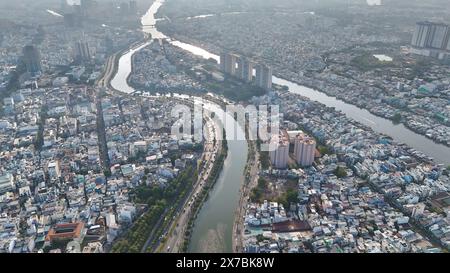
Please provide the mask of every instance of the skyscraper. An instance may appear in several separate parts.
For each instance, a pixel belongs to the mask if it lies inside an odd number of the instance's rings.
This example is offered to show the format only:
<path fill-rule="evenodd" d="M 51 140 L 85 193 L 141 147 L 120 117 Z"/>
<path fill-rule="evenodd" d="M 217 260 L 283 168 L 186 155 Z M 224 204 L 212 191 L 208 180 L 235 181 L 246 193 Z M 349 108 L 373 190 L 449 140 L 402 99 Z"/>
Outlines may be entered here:
<path fill-rule="evenodd" d="M 223 72 L 225 72 L 225 60 L 227 56 L 227 53 L 223 52 L 220 55 L 220 70 Z"/>
<path fill-rule="evenodd" d="M 440 49 L 445 50 L 447 47 L 449 39 L 449 29 L 448 25 L 444 24 L 440 24 L 429 22 L 418 22 L 412 39 L 412 46 L 419 48 L 429 48 Z"/>
<path fill-rule="evenodd" d="M 284 169 L 287 168 L 288 164 L 289 156 L 289 141 L 288 137 L 285 132 L 281 132 L 277 135 L 274 135 L 271 140 L 271 145 L 274 145 L 276 148 L 272 151 L 269 152 L 270 159 L 272 164 L 274 168 L 280 169 Z"/>
<path fill-rule="evenodd" d="M 26 66 L 27 72 L 34 74 L 38 73 L 43 70 L 42 69 L 41 62 L 41 57 L 39 51 L 35 46 L 31 45 L 28 45 L 23 48 L 23 60 Z"/>
<path fill-rule="evenodd" d="M 294 154 L 295 156 L 296 162 L 300 165 L 304 167 L 311 166 L 314 161 L 315 155 L 316 143 L 314 139 L 304 134 L 298 134 L 295 138 Z"/>
<path fill-rule="evenodd" d="M 253 66 L 254 66 L 253 62 L 245 58 L 242 58 L 242 57 L 238 59 L 238 69 L 237 74 L 240 79 L 246 82 L 252 82 L 253 76 Z"/>
<path fill-rule="evenodd" d="M 272 69 L 269 67 L 263 64 L 258 64 L 256 67 L 256 85 L 266 90 L 271 90 L 272 88 Z"/>
<path fill-rule="evenodd" d="M 446 58 L 450 56 L 450 41 L 449 43 L 450 35 L 450 29 L 448 25 L 444 24 L 428 22 L 419 22 L 416 24 L 416 28 L 411 41 L 412 48 L 411 52 L 417 54 L 427 56 L 436 57 L 440 59 Z"/>
<path fill-rule="evenodd" d="M 266 65 L 254 62 L 246 58 L 239 55 L 227 52 L 223 52 L 220 56 L 220 65 L 221 71 L 229 75 L 238 77 L 240 79 L 248 83 L 253 82 L 253 69 L 256 68 L 256 80 L 255 85 L 267 91 L 272 90 L 272 69 Z"/>
<path fill-rule="evenodd" d="M 412 46 L 420 48 L 422 48 L 426 47 L 427 39 L 428 35 L 430 31 L 430 24 L 426 22 L 420 22 L 416 24 L 416 28 L 412 39 Z"/>
<path fill-rule="evenodd" d="M 434 24 L 431 28 L 431 36 L 430 47 L 432 48 L 441 49 L 445 50 L 448 42 L 448 32 L 449 28 L 447 25 L 441 24 Z"/>
<path fill-rule="evenodd" d="M 91 55 L 89 47 L 89 44 L 85 41 L 77 41 L 75 47 L 75 59 L 79 61 L 90 61 L 92 56 Z"/>
<path fill-rule="evenodd" d="M 220 60 L 221 70 L 227 74 L 234 76 L 236 73 L 236 65 L 237 61 L 239 58 L 239 56 L 231 53 L 222 53 L 220 57 Z"/>

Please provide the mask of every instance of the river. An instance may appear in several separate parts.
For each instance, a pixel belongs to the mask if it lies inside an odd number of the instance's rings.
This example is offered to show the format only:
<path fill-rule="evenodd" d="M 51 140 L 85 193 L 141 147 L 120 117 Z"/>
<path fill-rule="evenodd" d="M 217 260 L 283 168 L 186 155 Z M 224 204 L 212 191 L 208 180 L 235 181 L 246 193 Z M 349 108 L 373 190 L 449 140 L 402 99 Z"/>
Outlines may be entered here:
<path fill-rule="evenodd" d="M 196 220 L 192 234 L 188 252 L 201 253 L 228 252 L 232 252 L 232 241 L 234 218 L 239 202 L 240 194 L 239 190 L 244 182 L 244 167 L 245 169 L 248 153 L 248 144 L 245 140 L 245 134 L 243 129 L 235 123 L 231 124 L 225 123 L 225 112 L 221 107 L 215 104 L 205 102 L 203 107 L 207 110 L 216 113 L 220 123 L 226 125 L 224 128 L 228 136 L 231 136 L 233 131 L 236 130 L 235 140 L 227 140 L 228 152 L 227 156 L 224 162 L 222 171 L 213 188 L 210 192 L 208 198 L 201 208 Z"/>
<path fill-rule="evenodd" d="M 193 231 L 189 248 L 189 252 L 232 252 L 232 232 L 234 220 L 234 214 L 237 208 L 240 195 L 239 191 L 244 181 L 244 170 L 247 158 L 248 150 L 247 141 L 228 141 L 228 155 L 224 163 L 223 169 L 214 187 L 210 193 L 208 199 L 202 207 L 195 222 L 195 227 Z M 133 54 L 148 45 L 151 42 L 147 42 L 124 53 L 119 59 L 118 68 L 116 73 L 111 81 L 111 86 L 115 89 L 125 93 L 131 93 L 136 90 L 127 84 L 127 79 L 131 72 L 131 61 Z M 158 31 L 154 26 L 156 22 L 154 16 L 164 1 L 156 0 L 142 19 L 143 31 L 148 34 L 152 34 L 152 38 L 167 38 L 164 34 Z M 171 41 L 171 43 L 206 58 L 216 58 L 216 56 L 202 49 L 176 41 Z M 209 104 L 205 106 L 212 109 L 222 117 L 221 110 L 217 105 Z"/>
<path fill-rule="evenodd" d="M 228 141 L 229 150 L 222 172 L 214 188 L 211 192 L 208 200 L 203 206 L 196 220 L 189 251 L 194 252 L 232 252 L 232 229 L 235 213 L 239 198 L 239 190 L 244 180 L 243 174 L 248 152 L 248 147 L 246 141 Z M 273 83 L 288 86 L 290 92 L 296 93 L 322 103 L 330 107 L 334 107 L 357 121 L 370 127 L 377 132 L 390 136 L 396 141 L 407 145 L 432 157 L 439 163 L 450 164 L 450 148 L 436 143 L 421 135 L 414 133 L 403 125 L 395 125 L 389 120 L 376 116 L 365 110 L 344 102 L 320 92 L 277 77 L 273 77 Z M 207 59 L 212 58 L 219 61 L 219 56 L 198 47 L 178 41 L 173 40 L 157 30 L 155 26 L 156 22 L 155 15 L 163 4 L 165 0 L 156 0 L 142 19 L 143 31 L 152 35 L 153 38 L 166 38 L 174 45 L 189 51 L 194 54 Z M 131 71 L 131 56 L 149 43 L 146 43 L 127 52 L 120 58 L 117 72 L 111 82 L 113 88 L 126 93 L 131 93 L 135 90 L 127 84 L 127 79 Z"/>
<path fill-rule="evenodd" d="M 287 86 L 291 92 L 310 98 L 312 100 L 317 101 L 341 111 L 351 118 L 361 123 L 370 127 L 375 131 L 389 136 L 399 143 L 404 143 L 413 148 L 433 158 L 438 163 L 449 165 L 450 163 L 450 147 L 437 143 L 420 134 L 413 132 L 402 124 L 394 124 L 392 121 L 372 114 L 368 111 L 357 107 L 313 89 L 299 85 L 295 83 L 275 77 L 274 76 L 273 83 Z"/>

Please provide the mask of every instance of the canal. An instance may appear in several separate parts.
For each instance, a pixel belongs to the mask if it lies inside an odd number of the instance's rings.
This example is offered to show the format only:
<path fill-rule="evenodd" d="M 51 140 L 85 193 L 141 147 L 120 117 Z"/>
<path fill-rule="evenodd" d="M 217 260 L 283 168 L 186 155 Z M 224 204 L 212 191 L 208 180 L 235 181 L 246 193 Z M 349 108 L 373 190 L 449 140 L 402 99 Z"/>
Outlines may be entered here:
<path fill-rule="evenodd" d="M 221 174 L 207 201 L 203 206 L 196 220 L 189 251 L 194 252 L 232 252 L 232 230 L 235 213 L 239 198 L 239 190 L 244 180 L 243 174 L 248 152 L 248 147 L 246 141 L 228 141 L 229 151 Z M 276 84 L 287 86 L 289 91 L 309 98 L 341 111 L 351 118 L 370 127 L 375 131 L 389 136 L 399 143 L 403 143 L 434 158 L 437 163 L 450 164 L 450 148 L 436 143 L 427 138 L 408 129 L 403 124 L 395 125 L 389 120 L 376 116 L 365 110 L 332 97 L 318 91 L 274 76 L 273 81 Z M 166 38 L 174 45 L 207 59 L 211 58 L 219 60 L 219 56 L 216 55 L 196 46 L 173 40 L 157 30 L 155 26 L 156 22 L 155 15 L 160 7 L 164 4 L 164 0 L 156 0 L 142 19 L 143 31 L 152 35 L 153 38 Z M 131 93 L 135 90 L 127 84 L 127 79 L 131 71 L 131 56 L 149 43 L 145 43 L 121 55 L 119 66 L 116 74 L 111 81 L 111 85 L 114 89 L 127 93 Z M 218 107 L 211 104 L 210 107 Z"/>

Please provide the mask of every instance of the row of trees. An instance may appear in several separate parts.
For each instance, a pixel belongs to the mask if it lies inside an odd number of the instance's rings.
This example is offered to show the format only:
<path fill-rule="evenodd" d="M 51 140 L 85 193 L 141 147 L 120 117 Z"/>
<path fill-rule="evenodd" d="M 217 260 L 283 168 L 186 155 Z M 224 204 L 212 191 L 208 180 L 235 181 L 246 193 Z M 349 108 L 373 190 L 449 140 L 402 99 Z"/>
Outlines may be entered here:
<path fill-rule="evenodd" d="M 257 186 L 253 188 L 250 194 L 250 199 L 254 202 L 262 203 L 264 199 L 265 195 L 265 191 L 266 193 L 268 186 L 268 181 L 261 177 L 258 180 Z"/>
<path fill-rule="evenodd" d="M 139 253 L 142 247 L 145 243 L 149 234 L 159 219 L 164 210 L 166 203 L 162 201 L 158 204 L 153 206 L 141 217 L 137 221 L 133 226 L 128 232 L 125 237 L 116 242 L 112 248 L 111 252 L 116 253 Z"/>
<path fill-rule="evenodd" d="M 203 203 L 208 196 L 210 190 L 214 185 L 218 178 L 222 170 L 224 162 L 227 156 L 228 152 L 228 148 L 226 140 L 223 140 L 221 153 L 217 157 L 215 162 L 213 168 L 212 168 L 205 186 L 204 186 L 202 191 L 196 199 L 192 205 L 192 214 L 193 216 L 189 219 L 186 230 L 184 235 L 185 237 L 181 251 L 186 252 L 188 248 L 192 231 L 196 217 Z"/>
<path fill-rule="evenodd" d="M 154 185 L 150 186 L 142 185 L 136 188 L 133 192 L 135 196 L 135 201 L 139 203 L 144 203 L 149 206 L 149 210 L 137 220 L 124 237 L 118 240 L 112 248 L 111 252 L 116 253 L 136 253 L 141 252 L 149 236 L 161 217 L 164 217 L 167 206 L 174 206 L 184 199 L 190 188 L 197 179 L 197 169 L 195 165 L 190 165 L 176 178 L 169 182 L 169 184 L 164 188 Z"/>

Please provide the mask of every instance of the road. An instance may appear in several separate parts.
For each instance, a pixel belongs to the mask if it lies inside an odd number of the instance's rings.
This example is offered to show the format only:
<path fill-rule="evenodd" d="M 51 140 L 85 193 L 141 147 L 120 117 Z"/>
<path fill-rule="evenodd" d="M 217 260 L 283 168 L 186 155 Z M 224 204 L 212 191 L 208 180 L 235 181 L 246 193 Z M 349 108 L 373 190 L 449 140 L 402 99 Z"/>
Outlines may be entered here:
<path fill-rule="evenodd" d="M 107 87 L 114 73 L 117 54 L 114 54 L 108 58 L 106 64 L 104 72 L 101 77 L 100 77 L 96 83 L 97 86 L 100 87 Z"/>
<path fill-rule="evenodd" d="M 108 57 L 105 67 L 104 71 L 101 76 L 97 79 L 96 84 L 96 86 L 101 87 L 110 87 L 110 83 L 114 76 L 116 71 L 116 66 L 119 58 L 128 50 L 134 49 L 147 43 L 150 37 L 146 36 L 143 40 L 135 42 L 131 45 L 130 46 L 115 53 Z"/>
<path fill-rule="evenodd" d="M 176 210 L 179 217 L 175 217 L 171 222 L 168 229 L 162 234 L 167 234 L 163 249 L 164 252 L 178 252 L 182 246 L 184 240 L 184 236 L 190 217 L 192 217 L 193 211 L 191 206 L 203 190 L 204 187 L 213 167 L 217 156 L 222 147 L 222 142 L 217 140 L 214 144 L 214 139 L 222 139 L 218 134 L 222 134 L 222 130 L 219 124 L 214 123 L 208 115 L 204 115 L 206 122 L 205 128 L 207 141 L 205 141 L 203 157 L 202 162 L 206 162 L 201 171 L 198 179 L 191 192 L 184 202 L 179 205 Z M 96 87 L 109 88 L 109 84 L 114 75 L 116 63 L 117 63 L 116 59 L 122 54 L 120 52 L 109 57 L 106 64 L 104 72 L 96 83 Z M 143 250 L 149 248 L 153 253 L 160 244 L 162 238 L 159 239 L 156 244 L 150 245 L 156 233 L 161 227 L 164 217 L 161 217 L 160 221 L 155 226 L 144 246 Z M 138 42 L 135 46 L 139 46 Z M 207 109 L 204 109 L 206 114 Z M 167 210 L 163 215 L 164 216 L 166 214 Z"/>
<path fill-rule="evenodd" d="M 193 190 L 181 208 L 179 216 L 176 218 L 170 226 L 166 241 L 160 246 L 162 247 L 161 252 L 172 253 L 178 253 L 182 247 L 184 242 L 184 236 L 188 223 L 194 212 L 192 206 L 191 206 L 203 190 L 204 187 L 214 165 L 216 157 L 222 148 L 222 141 L 216 141 L 214 146 L 213 139 L 221 139 L 219 135 L 222 131 L 219 125 L 215 123 L 205 114 L 207 141 L 205 142 L 204 155 L 204 162 L 206 162 L 197 182 L 194 186 Z"/>

